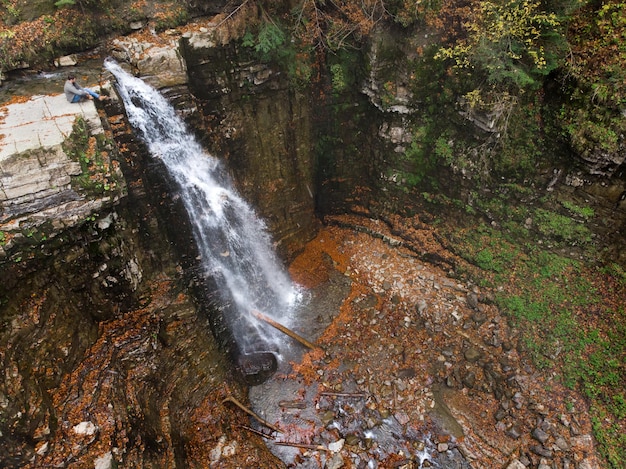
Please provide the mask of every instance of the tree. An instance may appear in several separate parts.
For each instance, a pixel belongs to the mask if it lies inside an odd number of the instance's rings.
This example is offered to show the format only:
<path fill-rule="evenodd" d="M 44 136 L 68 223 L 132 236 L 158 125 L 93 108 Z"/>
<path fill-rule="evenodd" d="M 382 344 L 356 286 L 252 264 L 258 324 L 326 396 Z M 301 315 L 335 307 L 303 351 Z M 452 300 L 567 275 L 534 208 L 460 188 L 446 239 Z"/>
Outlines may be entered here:
<path fill-rule="evenodd" d="M 466 34 L 450 47 L 442 47 L 435 57 L 442 60 L 451 59 L 455 69 L 467 69 L 484 75 L 487 82 L 495 89 L 502 89 L 510 91 L 521 90 L 535 85 L 536 77 L 544 75 L 556 67 L 556 60 L 546 53 L 545 43 L 559 36 L 560 21 L 556 14 L 543 11 L 539 2 L 534 0 L 505 0 L 504 2 L 488 1 L 478 2 L 475 8 L 463 24 Z"/>

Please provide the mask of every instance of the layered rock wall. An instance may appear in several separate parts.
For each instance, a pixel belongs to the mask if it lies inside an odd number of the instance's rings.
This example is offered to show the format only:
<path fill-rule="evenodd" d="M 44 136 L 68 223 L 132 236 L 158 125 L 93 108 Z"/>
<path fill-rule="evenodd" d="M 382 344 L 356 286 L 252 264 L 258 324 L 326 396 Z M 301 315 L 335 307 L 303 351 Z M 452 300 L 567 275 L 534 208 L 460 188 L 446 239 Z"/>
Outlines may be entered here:
<path fill-rule="evenodd" d="M 0 121 L 0 224 L 3 240 L 0 244 L 0 257 L 5 257 L 19 245 L 29 244 L 25 238 L 34 238 L 35 244 L 44 239 L 54 238 L 65 230 L 81 224 L 92 214 L 113 206 L 125 192 L 125 186 L 119 168 L 109 160 L 110 154 L 69 154 L 67 144 L 72 138 L 81 139 L 95 151 L 97 138 L 104 144 L 104 126 L 93 101 L 76 104 L 68 103 L 64 94 L 49 96 L 35 96 L 25 102 L 10 104 L 2 109 L 3 115 Z M 96 191 L 89 183 L 89 166 L 94 162 L 86 160 L 97 157 L 102 166 L 98 169 L 101 186 Z M 78 118 L 84 123 L 80 130 L 74 131 Z"/>

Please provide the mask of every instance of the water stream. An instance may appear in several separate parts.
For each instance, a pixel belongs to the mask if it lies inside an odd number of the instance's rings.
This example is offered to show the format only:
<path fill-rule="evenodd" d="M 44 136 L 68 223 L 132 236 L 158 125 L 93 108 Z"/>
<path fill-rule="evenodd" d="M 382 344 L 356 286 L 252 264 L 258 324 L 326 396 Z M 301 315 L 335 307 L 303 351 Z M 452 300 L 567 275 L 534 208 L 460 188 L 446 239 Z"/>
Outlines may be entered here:
<path fill-rule="evenodd" d="M 167 100 L 156 90 L 140 79 L 129 74 L 116 62 L 107 59 L 104 67 L 116 77 L 116 88 L 124 104 L 129 121 L 146 144 L 152 157 L 160 159 L 167 169 L 188 214 L 200 255 L 200 262 L 203 275 L 212 279 L 218 287 L 222 302 L 229 305 L 226 314 L 231 315 L 226 321 L 242 352 L 246 354 L 257 352 L 253 330 L 274 350 L 283 346 L 279 334 L 266 327 L 250 314 L 256 310 L 288 326 L 301 296 L 299 287 L 292 282 L 273 249 L 270 235 L 264 223 L 249 204 L 238 194 L 219 160 L 205 151 Z"/>

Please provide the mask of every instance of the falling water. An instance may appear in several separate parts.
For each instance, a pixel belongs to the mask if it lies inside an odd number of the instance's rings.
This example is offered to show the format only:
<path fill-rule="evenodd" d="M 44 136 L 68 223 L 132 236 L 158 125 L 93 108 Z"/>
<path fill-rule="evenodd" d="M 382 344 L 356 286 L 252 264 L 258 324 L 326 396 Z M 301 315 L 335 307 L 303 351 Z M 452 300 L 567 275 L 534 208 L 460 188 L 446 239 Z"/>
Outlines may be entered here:
<path fill-rule="evenodd" d="M 252 346 L 244 337 L 250 337 L 249 331 L 251 327 L 274 345 L 278 346 L 278 337 L 266 337 L 271 329 L 263 328 L 249 313 L 259 311 L 286 323 L 300 296 L 297 286 L 293 284 L 273 250 L 271 240 L 265 225 L 232 186 L 227 175 L 219 161 L 204 150 L 166 99 L 148 84 L 124 71 L 115 61 L 107 60 L 104 67 L 116 77 L 116 87 L 123 101 L 130 122 L 145 142 L 152 157 L 161 159 L 177 187 L 188 214 L 201 257 L 203 273 L 214 280 L 227 302 L 232 303 L 229 314 L 239 315 L 236 321 L 228 321 L 235 330 L 231 331 L 244 353 Z"/>

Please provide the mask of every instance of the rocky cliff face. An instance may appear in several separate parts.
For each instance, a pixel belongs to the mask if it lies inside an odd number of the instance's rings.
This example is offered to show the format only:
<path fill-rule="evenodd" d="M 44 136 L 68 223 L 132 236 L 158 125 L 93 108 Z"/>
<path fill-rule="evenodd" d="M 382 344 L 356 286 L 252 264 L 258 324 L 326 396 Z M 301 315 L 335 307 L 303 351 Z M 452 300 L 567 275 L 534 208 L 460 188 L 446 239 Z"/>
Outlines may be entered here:
<path fill-rule="evenodd" d="M 314 214 L 316 191 L 315 171 L 316 165 L 312 142 L 312 98 L 306 93 L 295 92 L 279 69 L 255 62 L 232 43 L 220 36 L 221 31 L 213 26 L 219 23 L 219 17 L 214 23 L 185 31 L 182 36 L 172 36 L 165 41 L 148 38 L 115 40 L 113 55 L 128 65 L 136 74 L 161 91 L 173 102 L 208 148 L 219 158 L 226 162 L 241 192 L 267 222 L 282 254 L 288 256 L 299 250 L 315 231 L 316 219 Z"/>
<path fill-rule="evenodd" d="M 0 132 L 5 134 L 0 143 L 0 228 L 4 235 L 0 255 L 5 257 L 18 245 L 35 245 L 43 239 L 51 239 L 68 229 L 83 223 L 86 218 L 99 211 L 105 211 L 124 195 L 125 185 L 118 167 L 110 157 L 114 155 L 115 147 L 105 136 L 102 122 L 92 101 L 72 106 L 62 95 L 49 96 L 36 96 L 25 102 L 10 104 L 4 108 L 4 116 L 0 125 Z"/>
<path fill-rule="evenodd" d="M 243 50 L 234 43 L 220 44 L 216 37 L 216 31 L 209 29 L 187 32 L 181 39 L 181 49 L 186 61 L 190 91 L 198 101 L 204 122 L 198 130 L 210 148 L 226 161 L 242 194 L 251 202 L 268 224 L 275 238 L 279 250 L 288 255 L 302 249 L 304 242 L 308 241 L 316 230 L 315 199 L 317 195 L 313 138 L 313 99 L 309 90 L 294 90 L 286 76 L 274 65 L 257 63 L 250 55 L 249 51 Z"/>
<path fill-rule="evenodd" d="M 85 128 L 59 145 L 67 150 L 43 148 L 13 158 L 28 161 L 34 152 L 45 169 L 51 152 L 81 175 L 81 166 L 73 167 L 69 154 L 78 149 L 83 158 L 92 155 L 79 142 L 90 141 L 106 127 L 106 135 L 117 143 L 114 156 L 129 185 L 118 179 L 120 196 L 98 204 L 100 192 L 79 191 L 66 181 L 60 192 L 74 193 L 74 201 L 84 210 L 71 214 L 54 198 L 39 197 L 46 210 L 29 212 L 10 198 L 12 212 L 4 212 L 7 257 L 1 265 L 2 281 L 0 288 L 0 365 L 8 373 L 0 385 L 0 466 L 5 467 L 44 467 L 83 464 L 114 468 L 115 460 L 142 467 L 185 467 L 190 454 L 200 451 L 202 460 L 212 448 L 197 439 L 210 438 L 192 429 L 201 426 L 212 435 L 230 436 L 214 429 L 224 421 L 244 423 L 241 416 L 219 404 L 224 397 L 234 395 L 243 400 L 239 386 L 232 379 L 212 336 L 207 317 L 201 314 L 186 290 L 178 253 L 172 249 L 166 223 L 172 221 L 158 217 L 163 195 L 151 187 L 140 144 L 133 136 L 114 100 L 107 104 L 108 119 L 102 125 L 94 121 L 96 131 Z M 74 214 L 73 223 L 41 224 L 37 232 L 53 239 L 24 236 L 28 243 L 15 242 L 21 238 L 7 224 L 42 218 L 44 213 L 58 213 L 59 220 Z M 99 182 L 106 172 L 103 165 L 87 174 Z M 251 451 L 258 451 L 254 443 L 244 444 Z M 48 178 L 51 191 L 58 179 Z M 14 180 L 5 174 L 4 187 Z"/>
<path fill-rule="evenodd" d="M 20 467 L 29 460 L 40 466 L 102 463 L 102 467 L 113 467 L 113 459 L 144 467 L 185 467 L 188 460 L 205 461 L 241 445 L 269 467 L 278 467 L 272 458 L 232 429 L 248 421 L 216 404 L 241 390 L 233 383 L 209 334 L 208 324 L 188 294 L 189 276 L 182 275 L 181 256 L 193 260 L 193 253 L 175 249 L 189 233 L 170 238 L 168 228 L 180 229 L 164 188 L 154 180 L 141 155 L 141 145 L 129 131 L 121 109 L 114 102 L 107 105 L 103 125 L 94 109 L 84 110 L 89 127 L 63 133 L 64 138 L 55 147 L 16 152 L 1 162 L 3 191 L 2 212 L 5 259 L 2 265 L 0 359 L 8 377 L 0 388 L 0 452 L 3 465 Z M 407 70 L 384 59 L 379 46 L 389 47 L 389 37 L 370 49 L 371 73 L 355 94 L 332 96 L 327 83 L 311 89 L 296 89 L 277 66 L 260 63 L 231 40 L 238 32 L 224 33 L 223 15 L 209 22 L 160 36 L 139 34 L 113 41 L 107 51 L 169 97 L 212 152 L 226 161 L 240 189 L 269 224 L 281 255 L 291 259 L 317 231 L 316 213 L 357 210 L 373 201 L 380 207 L 392 202 L 385 189 L 403 186 L 401 156 L 412 142 L 410 115 L 420 113 L 407 86 Z M 83 155 L 91 157 L 100 133 L 108 139 L 107 171 L 81 165 Z M 92 185 L 80 186 L 94 176 L 104 191 Z M 116 160 L 127 181 L 119 180 Z M 392 72 L 395 86 L 387 87 Z"/>

